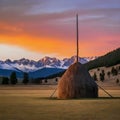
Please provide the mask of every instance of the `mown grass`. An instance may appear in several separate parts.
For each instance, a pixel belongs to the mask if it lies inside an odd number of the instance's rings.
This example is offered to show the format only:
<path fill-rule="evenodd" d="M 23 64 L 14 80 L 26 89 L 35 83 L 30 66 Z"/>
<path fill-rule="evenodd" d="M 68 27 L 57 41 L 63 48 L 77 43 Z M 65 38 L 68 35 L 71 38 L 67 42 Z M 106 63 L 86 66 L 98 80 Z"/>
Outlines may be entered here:
<path fill-rule="evenodd" d="M 53 91 L 54 90 L 36 90 L 31 88 L 31 90 L 14 89 L 10 90 L 2 89 L 0 91 L 0 120 L 119 120 L 120 118 L 120 90 L 112 90 L 108 91 L 111 92 L 114 97 L 115 98 L 110 99 L 110 98 L 100 91 L 100 98 L 96 99 L 80 99 L 64 100 L 60 100 L 56 99 L 56 94 L 54 98 L 50 99 L 49 97 Z"/>

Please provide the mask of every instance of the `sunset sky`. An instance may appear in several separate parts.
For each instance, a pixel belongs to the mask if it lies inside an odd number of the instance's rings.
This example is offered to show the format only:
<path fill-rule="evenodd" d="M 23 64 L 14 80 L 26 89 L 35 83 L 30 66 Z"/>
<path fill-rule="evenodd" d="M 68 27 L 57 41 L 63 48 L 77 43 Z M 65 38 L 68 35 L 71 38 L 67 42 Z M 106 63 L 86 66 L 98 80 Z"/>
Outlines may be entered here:
<path fill-rule="evenodd" d="M 0 0 L 0 60 L 4 60 L 8 58 L 13 60 L 23 58 L 23 57 L 35 60 L 37 60 L 45 56 L 56 57 L 60 58 L 69 57 L 76 54 L 75 48 L 76 32 L 76 19 L 75 17 L 77 12 L 79 15 L 79 56 L 83 57 L 104 55 L 106 53 L 119 47 L 120 47 L 120 0 Z"/>

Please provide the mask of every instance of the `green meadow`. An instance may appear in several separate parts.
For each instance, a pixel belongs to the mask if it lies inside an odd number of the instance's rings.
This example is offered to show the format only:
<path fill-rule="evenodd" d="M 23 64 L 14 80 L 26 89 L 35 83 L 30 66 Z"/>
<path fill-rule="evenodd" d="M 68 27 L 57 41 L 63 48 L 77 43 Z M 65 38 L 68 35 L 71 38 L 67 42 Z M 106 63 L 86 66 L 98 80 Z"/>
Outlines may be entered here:
<path fill-rule="evenodd" d="M 99 98 L 97 99 L 80 99 L 60 100 L 56 98 L 57 91 L 55 94 L 51 99 L 50 96 L 53 92 L 55 87 L 45 86 L 38 86 L 40 85 L 34 86 L 27 86 L 27 87 L 23 85 L 24 86 L 11 86 L 13 87 L 5 86 L 0 86 L 0 120 L 120 120 L 120 89 L 110 89 L 106 90 L 114 97 L 112 98 L 111 98 L 103 92 L 104 91 L 99 90 Z"/>

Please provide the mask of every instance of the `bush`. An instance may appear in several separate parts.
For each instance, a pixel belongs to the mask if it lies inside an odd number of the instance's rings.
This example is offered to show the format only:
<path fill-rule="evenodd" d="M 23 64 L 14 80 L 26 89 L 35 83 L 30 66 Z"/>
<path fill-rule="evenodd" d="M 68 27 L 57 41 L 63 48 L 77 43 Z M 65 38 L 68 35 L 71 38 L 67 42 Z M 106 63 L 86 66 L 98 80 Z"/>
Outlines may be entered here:
<path fill-rule="evenodd" d="M 9 84 L 9 78 L 5 77 L 3 77 L 2 84 L 5 84 L 3 85 L 8 84 Z"/>
<path fill-rule="evenodd" d="M 32 77 L 31 82 L 31 83 L 36 84 L 41 84 L 42 83 L 42 79 L 38 78 L 34 79 Z"/>

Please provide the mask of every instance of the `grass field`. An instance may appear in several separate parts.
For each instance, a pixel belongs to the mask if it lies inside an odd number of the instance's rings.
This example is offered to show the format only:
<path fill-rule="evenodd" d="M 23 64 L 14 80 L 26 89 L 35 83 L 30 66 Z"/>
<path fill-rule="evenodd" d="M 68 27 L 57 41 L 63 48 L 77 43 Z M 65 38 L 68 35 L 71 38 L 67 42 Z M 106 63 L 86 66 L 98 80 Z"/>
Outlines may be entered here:
<path fill-rule="evenodd" d="M 0 120 L 120 120 L 120 89 L 116 89 L 112 90 L 112 89 L 107 90 L 110 94 L 114 96 L 113 98 L 109 98 L 103 91 L 99 90 L 99 98 L 97 99 L 82 99 L 62 100 L 55 99 L 56 95 L 55 93 L 54 98 L 50 99 L 49 97 L 52 93 L 54 91 L 55 85 L 54 87 L 50 86 L 40 86 L 36 85 L 38 86 L 27 86 L 29 87 L 21 86 L 14 86 L 10 87 L 6 86 L 0 86 Z"/>

